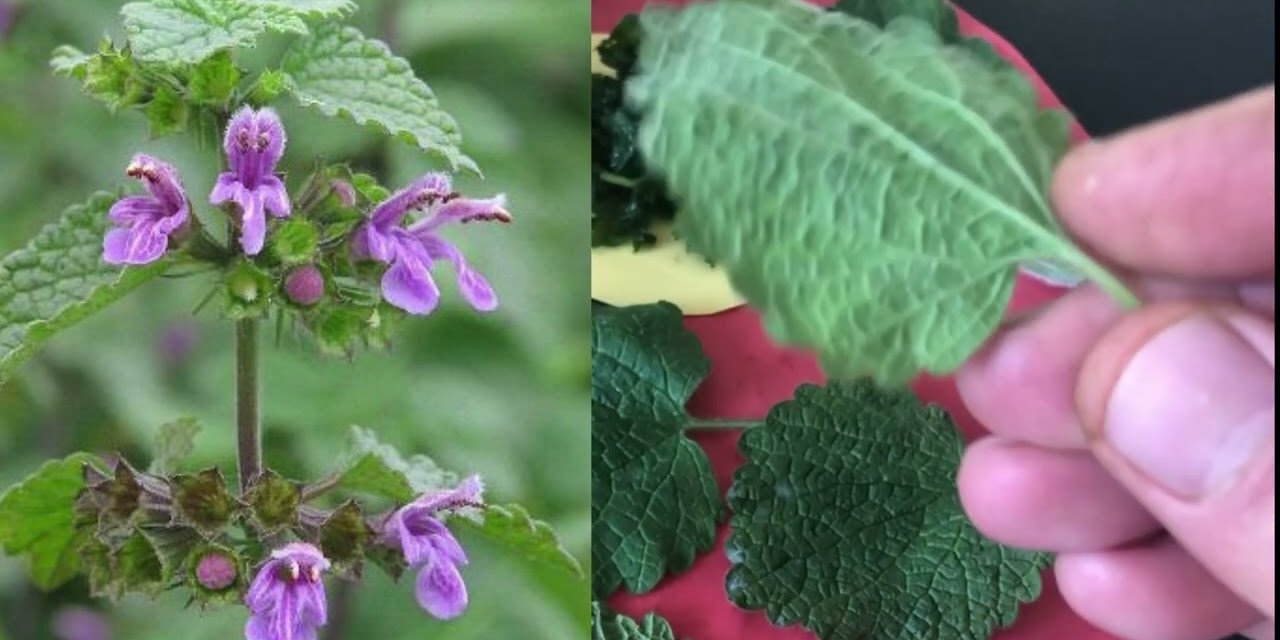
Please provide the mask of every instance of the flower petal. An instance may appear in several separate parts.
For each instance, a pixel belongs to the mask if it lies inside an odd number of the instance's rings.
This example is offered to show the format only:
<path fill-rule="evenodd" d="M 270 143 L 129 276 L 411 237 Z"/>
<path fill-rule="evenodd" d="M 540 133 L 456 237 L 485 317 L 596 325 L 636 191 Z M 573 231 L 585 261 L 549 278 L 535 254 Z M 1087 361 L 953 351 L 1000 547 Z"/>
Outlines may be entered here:
<path fill-rule="evenodd" d="M 275 175 L 266 176 L 256 187 L 265 208 L 277 217 L 288 217 L 291 212 L 290 200 L 284 183 Z"/>
<path fill-rule="evenodd" d="M 149 196 L 130 196 L 122 198 L 113 204 L 109 212 L 109 216 L 112 222 L 120 226 L 129 226 L 139 221 L 163 217 L 168 213 L 163 204 L 153 197 Z"/>
<path fill-rule="evenodd" d="M 482 480 L 479 475 L 473 475 L 466 478 L 453 489 L 424 494 L 411 505 L 422 509 L 432 515 L 441 510 L 458 507 L 468 503 L 476 503 L 481 501 L 484 487 Z"/>
<path fill-rule="evenodd" d="M 130 264 L 129 248 L 132 236 L 132 229 L 118 228 L 108 231 L 104 238 L 103 245 L 103 259 L 105 263 L 120 265 Z"/>
<path fill-rule="evenodd" d="M 259 168 L 260 175 L 264 177 L 269 174 L 273 174 L 277 165 L 283 154 L 286 143 L 286 134 L 282 123 L 278 115 L 273 109 L 267 107 L 259 110 L 255 115 L 256 133 L 266 140 L 266 144 L 259 152 L 261 156 Z"/>
<path fill-rule="evenodd" d="M 449 223 L 458 222 L 464 223 L 476 221 L 484 221 L 511 222 L 512 216 L 506 209 L 506 198 L 504 194 L 498 194 L 492 198 L 484 199 L 456 198 L 439 206 L 433 214 L 413 227 L 412 231 L 432 231 Z"/>
<path fill-rule="evenodd" d="M 135 154 L 127 170 L 128 175 L 142 181 L 154 198 L 169 212 L 173 212 L 184 206 L 187 198 L 175 168 L 171 165 L 146 154 Z"/>
<path fill-rule="evenodd" d="M 417 236 L 429 256 L 434 260 L 446 260 L 452 263 L 455 269 L 459 291 L 464 298 L 476 311 L 489 312 L 498 308 L 497 296 L 492 287 L 484 277 L 470 268 L 459 250 L 452 244 L 435 235 L 421 234 Z"/>
<path fill-rule="evenodd" d="M 240 243 L 246 255 L 253 256 L 260 253 L 265 242 L 266 228 L 266 219 L 259 193 L 251 191 L 243 190 L 239 193 L 242 197 L 237 200 L 243 210 L 240 228 Z"/>
<path fill-rule="evenodd" d="M 236 201 L 243 188 L 235 174 L 228 172 L 224 172 L 219 175 L 210 196 L 210 203 L 216 205 L 224 204 L 229 201 Z"/>
<path fill-rule="evenodd" d="M 251 615 L 246 624 L 245 629 L 245 636 L 246 640 L 279 640 L 270 634 L 270 625 L 266 616 L 255 613 Z"/>
<path fill-rule="evenodd" d="M 436 553 L 436 548 L 431 542 L 428 535 L 420 534 L 420 528 L 412 521 L 421 517 L 418 513 L 410 512 L 395 521 L 395 536 L 407 563 L 411 566 L 418 566 L 433 563 Z"/>
<path fill-rule="evenodd" d="M 418 574 L 415 591 L 418 603 L 429 613 L 438 619 L 445 620 L 455 618 L 464 612 L 468 604 L 468 596 L 465 584 L 456 566 L 447 562 L 440 562 L 425 568 Z"/>
<path fill-rule="evenodd" d="M 439 290 L 429 272 L 427 265 L 428 258 L 425 254 L 414 255 L 422 250 L 407 243 L 400 243 L 391 266 L 384 275 L 381 282 L 381 287 L 384 299 L 389 303 L 411 314 L 418 315 L 426 315 L 435 309 L 439 300 Z"/>
<path fill-rule="evenodd" d="M 410 185 L 398 191 L 374 209 L 370 217 L 374 224 L 380 228 L 385 229 L 399 224 L 410 210 L 443 200 L 452 192 L 451 182 L 447 175 L 440 173 L 428 173 Z"/>
<path fill-rule="evenodd" d="M 237 176 L 243 176 L 250 168 L 253 160 L 251 156 L 254 140 L 256 136 L 254 112 L 252 108 L 246 105 L 237 111 L 228 123 L 224 139 L 224 150 L 226 154 L 231 172 Z"/>
<path fill-rule="evenodd" d="M 168 244 L 168 235 L 159 230 L 155 222 L 146 221 L 137 223 L 130 228 L 120 228 L 109 231 L 104 238 L 103 260 L 110 264 L 129 264 L 136 265 L 147 264 L 160 258 L 166 251 Z"/>

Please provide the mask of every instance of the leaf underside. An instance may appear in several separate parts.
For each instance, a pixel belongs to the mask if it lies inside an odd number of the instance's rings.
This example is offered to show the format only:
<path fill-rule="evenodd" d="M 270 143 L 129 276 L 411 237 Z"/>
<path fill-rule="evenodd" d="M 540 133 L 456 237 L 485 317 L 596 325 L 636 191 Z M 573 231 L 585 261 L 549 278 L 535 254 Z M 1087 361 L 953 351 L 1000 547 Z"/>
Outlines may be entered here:
<path fill-rule="evenodd" d="M 68 208 L 58 221 L 45 227 L 23 248 L 0 260 L 0 383 L 52 336 L 106 307 L 164 271 L 168 264 L 163 260 L 149 265 L 124 269 L 104 263 L 101 259 L 103 237 L 109 226 L 108 211 L 119 195 L 100 192 L 84 203 Z"/>
<path fill-rule="evenodd" d="M 316 26 L 313 34 L 300 39 L 285 57 L 281 67 L 287 75 L 286 86 L 303 106 L 313 107 L 330 117 L 341 115 L 361 125 L 377 126 L 412 143 L 444 160 L 452 170 L 464 169 L 480 174 L 475 162 L 460 151 L 461 135 L 457 123 L 440 105 L 433 91 L 417 77 L 407 61 L 391 53 L 383 42 L 363 36 L 357 29 L 333 24 Z"/>
<path fill-rule="evenodd" d="M 660 616 L 651 613 L 638 621 L 624 615 L 620 615 L 609 611 L 599 603 L 592 601 L 592 640 L 675 640 L 675 635 L 668 622 Z"/>
<path fill-rule="evenodd" d="M 986 640 L 994 629 L 1012 624 L 1020 604 L 1037 598 L 1041 590 L 1039 571 L 1047 565 L 1048 555 L 1005 548 L 982 537 L 965 516 L 957 496 L 956 479 L 963 443 L 948 416 L 938 407 L 923 407 L 908 391 L 885 391 L 868 381 L 824 387 L 801 386 L 793 400 L 773 407 L 764 426 L 746 432 L 738 444 L 747 462 L 737 470 L 729 495 L 731 535 L 725 549 L 732 565 L 725 584 L 731 600 L 745 609 L 764 609 L 771 621 L 780 626 L 801 624 L 825 640 Z"/>
<path fill-rule="evenodd" d="M 995 64 L 974 45 L 943 43 L 938 27 L 907 14 L 891 20 L 884 29 L 839 11 L 825 11 L 793 0 L 738 0 L 695 4 L 679 10 L 653 5 L 642 14 L 641 72 L 627 83 L 628 100 L 644 114 L 638 142 L 647 163 L 682 201 L 676 231 L 693 250 L 728 268 L 734 287 L 764 313 L 767 329 L 784 342 L 816 348 L 828 373 L 839 379 L 871 374 L 883 383 L 902 383 L 921 369 L 943 374 L 956 368 L 993 332 L 1009 300 L 1019 264 L 1039 260 L 1087 261 L 1060 230 L 1044 197 L 1054 164 L 1066 148 L 1068 119 L 1062 111 L 1038 109 L 1033 87 L 1012 66 Z"/>
<path fill-rule="evenodd" d="M 680 311 L 670 304 L 662 304 L 596 311 L 593 317 L 592 378 L 592 576 L 594 594 L 602 598 L 621 585 L 636 593 L 650 591 L 667 572 L 687 569 L 697 554 L 713 547 L 716 524 L 723 512 L 719 491 L 704 452 L 683 434 L 688 419 L 683 406 L 710 369 L 696 338 L 682 327 Z"/>

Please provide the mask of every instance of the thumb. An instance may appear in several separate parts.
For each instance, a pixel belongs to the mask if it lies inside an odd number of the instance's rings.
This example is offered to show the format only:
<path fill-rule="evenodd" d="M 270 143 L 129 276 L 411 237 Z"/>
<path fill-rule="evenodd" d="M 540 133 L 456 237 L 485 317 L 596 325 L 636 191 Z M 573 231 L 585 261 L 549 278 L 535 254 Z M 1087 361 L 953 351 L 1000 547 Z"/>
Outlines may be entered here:
<path fill-rule="evenodd" d="M 1181 545 L 1231 590 L 1269 617 L 1274 617 L 1275 497 L 1274 440 L 1275 422 L 1274 321 L 1239 309 L 1185 304 L 1155 304 L 1125 318 L 1098 343 L 1085 362 L 1076 390 L 1077 403 L 1089 442 L 1099 461 L 1134 495 Z"/>

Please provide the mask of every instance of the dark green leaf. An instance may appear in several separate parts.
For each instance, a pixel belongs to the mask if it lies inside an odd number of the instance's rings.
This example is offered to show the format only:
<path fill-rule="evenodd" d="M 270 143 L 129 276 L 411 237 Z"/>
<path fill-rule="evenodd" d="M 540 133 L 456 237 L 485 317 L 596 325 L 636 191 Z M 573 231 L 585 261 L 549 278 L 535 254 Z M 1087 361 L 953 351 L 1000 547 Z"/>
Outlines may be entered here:
<path fill-rule="evenodd" d="M 634 593 L 649 591 L 667 572 L 687 569 L 697 554 L 714 546 L 715 524 L 723 512 L 719 492 L 705 453 L 683 434 L 688 419 L 683 406 L 710 369 L 695 336 L 683 329 L 680 312 L 673 305 L 663 304 L 599 310 L 593 315 L 592 383 L 592 579 L 595 594 L 602 598 L 623 583 Z"/>
<path fill-rule="evenodd" d="M 118 599 L 127 593 L 137 593 L 147 595 L 155 595 L 166 586 L 164 566 L 155 549 L 147 538 L 136 532 L 121 547 L 110 554 L 111 578 L 108 591 L 113 599 Z"/>
<path fill-rule="evenodd" d="M 119 195 L 99 192 L 83 204 L 68 208 L 60 220 L 45 227 L 23 248 L 0 260 L 0 384 L 19 365 L 32 355 L 41 344 L 60 331 L 99 311 L 165 270 L 169 264 L 162 260 L 147 266 L 122 269 L 101 262 L 102 240 L 109 226 L 108 211 Z"/>
<path fill-rule="evenodd" d="M 825 639 L 914 640 L 920 638 L 983 640 L 1015 619 L 1019 604 L 1037 598 L 1041 590 L 1039 571 L 1047 565 L 1047 555 L 1005 548 L 982 537 L 967 519 L 957 498 L 956 479 L 963 444 L 949 417 L 938 407 L 923 407 L 908 391 L 885 391 L 866 381 L 852 385 L 800 386 L 794 400 L 775 406 L 763 426 L 746 431 L 738 443 L 747 462 L 737 470 L 729 496 L 732 533 L 725 550 L 733 565 L 725 583 L 730 597 L 740 608 L 763 609 L 776 625 L 801 624 Z"/>
<path fill-rule="evenodd" d="M 473 517 L 459 517 L 450 521 L 460 523 L 480 535 L 521 554 L 526 558 L 554 566 L 578 576 L 582 576 L 582 569 L 576 558 L 563 547 L 550 525 L 545 522 L 532 518 L 525 508 L 516 504 L 486 505 Z"/>
<path fill-rule="evenodd" d="M 592 640 L 676 640 L 668 622 L 656 614 L 650 614 L 638 622 L 629 617 L 608 611 L 602 604 L 592 601 Z"/>
<path fill-rule="evenodd" d="M 369 536 L 369 530 L 366 524 L 359 504 L 354 501 L 348 501 L 332 512 L 320 527 L 320 547 L 325 556 L 338 565 L 349 564 L 357 564 L 362 559 L 364 546 Z"/>
<path fill-rule="evenodd" d="M 32 474 L 0 495 L 0 546 L 7 555 L 22 556 L 27 560 L 29 576 L 34 584 L 41 589 L 52 590 L 74 577 L 80 570 L 80 559 L 77 549 L 81 535 L 75 526 L 74 502 L 84 486 L 83 468 L 95 459 L 88 454 L 76 453 L 66 458 L 47 462 Z"/>

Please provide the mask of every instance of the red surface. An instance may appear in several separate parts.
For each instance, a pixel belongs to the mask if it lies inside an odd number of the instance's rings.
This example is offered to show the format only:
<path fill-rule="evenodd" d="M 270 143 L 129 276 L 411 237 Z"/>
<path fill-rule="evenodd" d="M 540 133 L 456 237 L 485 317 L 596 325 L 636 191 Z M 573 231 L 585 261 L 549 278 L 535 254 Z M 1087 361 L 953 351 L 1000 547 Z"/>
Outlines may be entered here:
<path fill-rule="evenodd" d="M 686 318 L 685 325 L 699 336 L 712 366 L 711 373 L 689 404 L 690 413 L 700 418 L 763 418 L 772 405 L 790 398 L 795 387 L 804 382 L 821 383 L 825 378 L 811 353 L 775 346 L 764 334 L 757 314 L 749 308 L 740 308 L 711 316 Z M 724 592 L 724 580 L 730 566 L 722 550 L 728 527 L 720 526 L 716 549 L 701 556 L 687 572 L 666 578 L 655 590 L 643 595 L 620 593 L 608 600 L 613 609 L 636 616 L 655 611 L 670 621 L 678 637 L 690 640 L 812 640 L 816 636 L 799 627 L 775 628 L 760 611 L 743 611 L 730 604 Z M 1114 640 L 1111 636 L 1088 625 L 1066 607 L 1057 590 L 1051 572 L 1045 572 L 1043 597 L 1023 608 L 1015 625 L 992 636 L 999 640 Z M 728 489 L 734 471 L 743 461 L 736 447 L 737 432 L 701 432 L 693 436 L 709 456 L 722 492 Z M 949 410 L 968 439 L 984 431 L 964 409 L 950 380 L 924 377 L 916 381 L 913 388 L 924 401 L 937 403 Z M 1062 106 L 1012 46 L 968 15 L 959 11 L 961 32 L 989 40 L 998 52 L 1026 72 L 1036 85 L 1043 105 Z M 592 0 L 593 32 L 607 32 L 626 13 L 639 11 L 644 0 Z M 1015 292 L 1011 310 L 1031 307 L 1059 294 L 1054 289 L 1024 278 Z M 1077 125 L 1072 133 L 1077 141 L 1086 136 Z"/>

